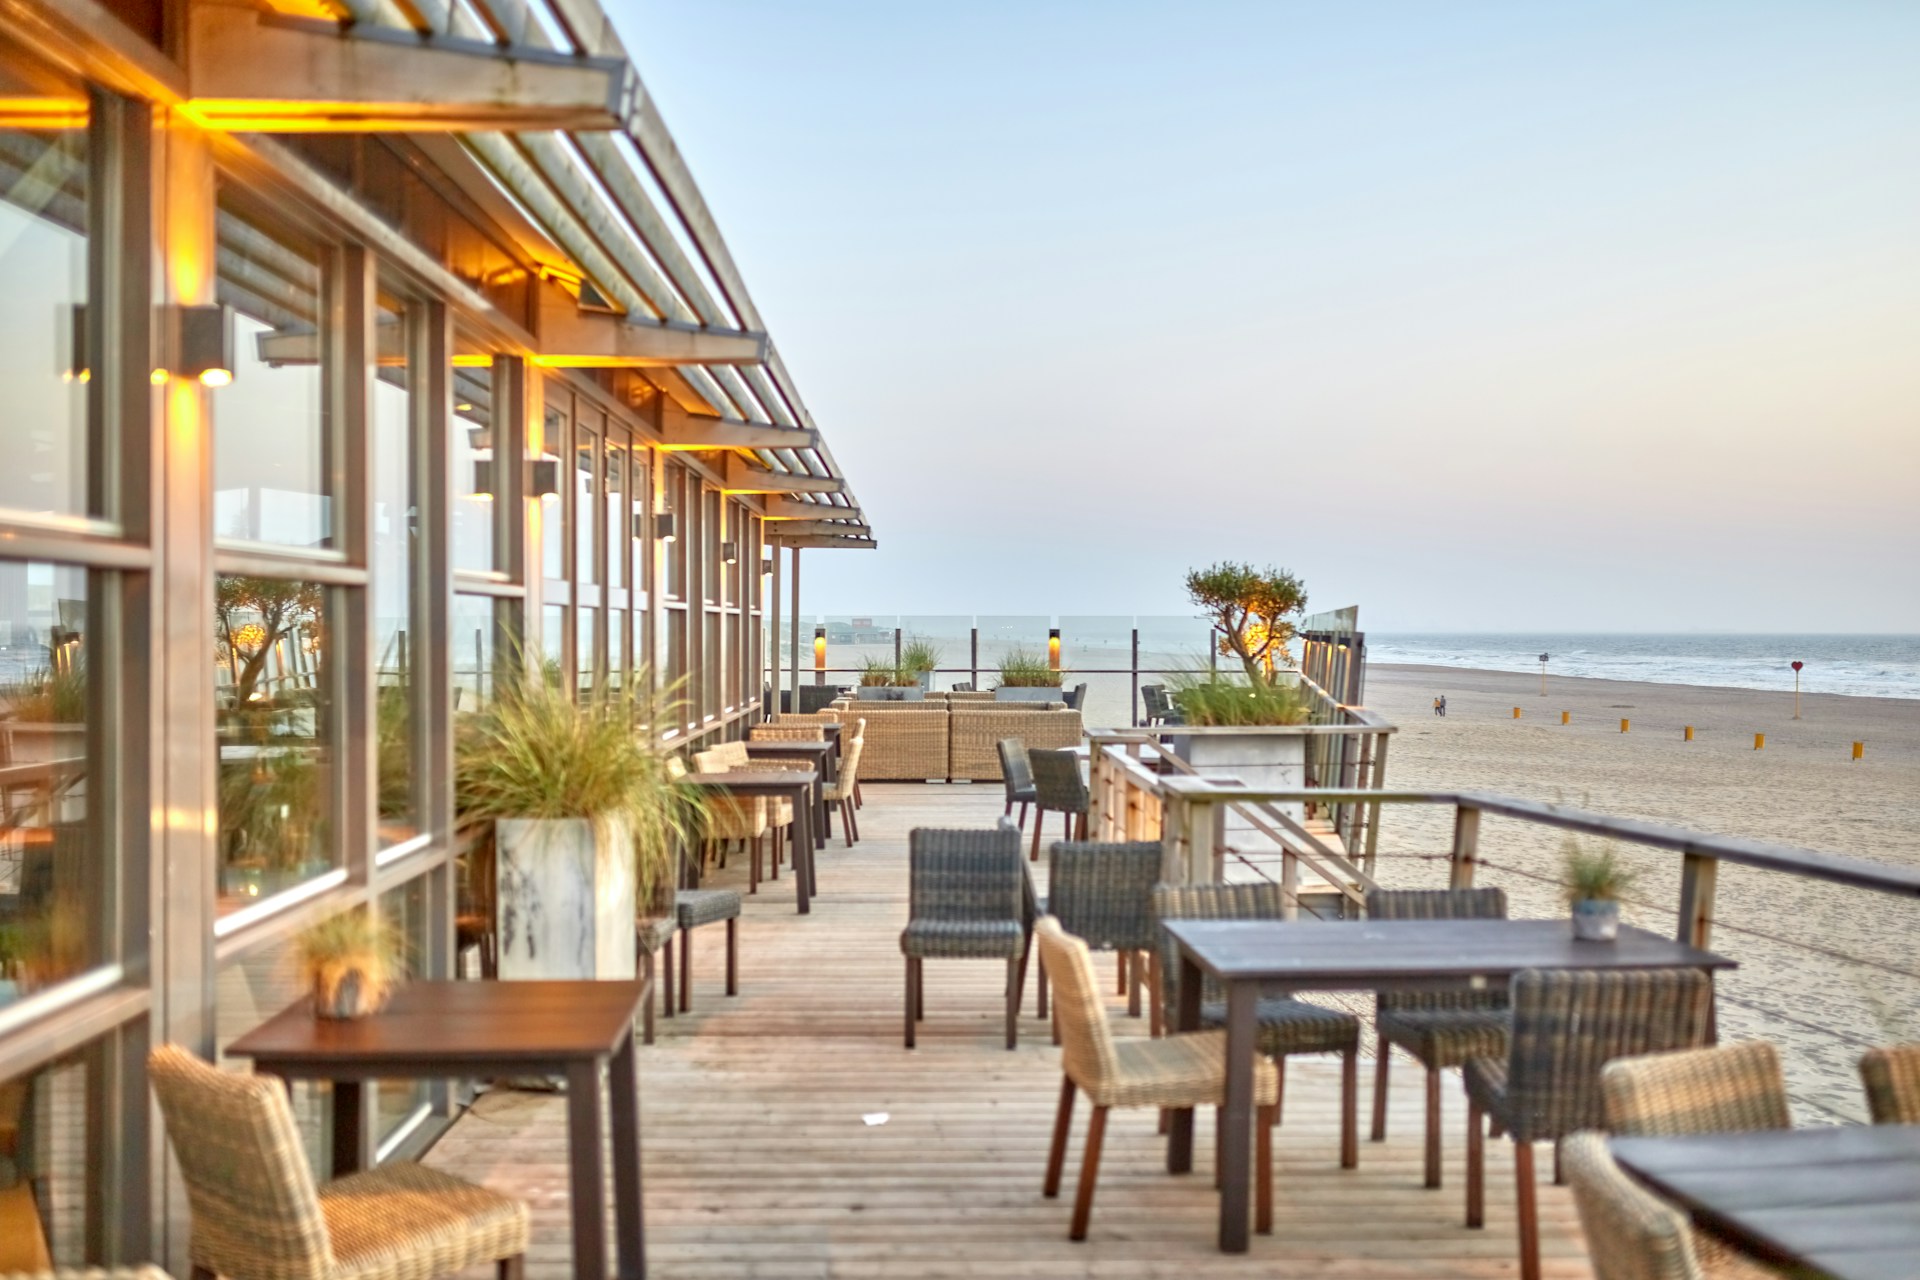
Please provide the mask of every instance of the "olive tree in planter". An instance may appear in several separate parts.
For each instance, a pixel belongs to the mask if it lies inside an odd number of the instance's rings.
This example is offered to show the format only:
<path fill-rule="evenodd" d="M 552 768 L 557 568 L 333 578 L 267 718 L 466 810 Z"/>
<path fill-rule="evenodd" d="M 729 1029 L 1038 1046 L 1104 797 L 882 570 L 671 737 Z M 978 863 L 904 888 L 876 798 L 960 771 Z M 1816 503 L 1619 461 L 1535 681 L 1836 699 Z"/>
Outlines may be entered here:
<path fill-rule="evenodd" d="M 995 700 L 1047 703 L 1065 701 L 1061 690 L 1062 673 L 1051 668 L 1046 659 L 1023 648 L 1017 647 L 1008 651 L 1000 661 L 998 682 L 995 692 Z"/>
<path fill-rule="evenodd" d="M 501 978 L 634 978 L 637 907 L 656 910 L 670 892 L 682 850 L 705 821 L 698 795 L 674 778 L 649 726 L 665 723 L 636 692 L 571 698 L 566 690 L 541 678 L 502 690 L 489 707 L 462 717 L 456 729 L 455 784 L 462 817 L 494 820 L 498 972 Z"/>

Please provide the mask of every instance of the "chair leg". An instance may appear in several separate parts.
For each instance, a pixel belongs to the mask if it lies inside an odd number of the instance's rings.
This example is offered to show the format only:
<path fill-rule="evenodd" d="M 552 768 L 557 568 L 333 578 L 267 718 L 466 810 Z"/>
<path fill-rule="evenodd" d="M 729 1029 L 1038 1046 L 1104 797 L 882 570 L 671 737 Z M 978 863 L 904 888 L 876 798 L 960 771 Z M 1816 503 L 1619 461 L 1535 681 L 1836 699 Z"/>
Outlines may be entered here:
<path fill-rule="evenodd" d="M 1044 823 L 1044 816 L 1045 810 L 1036 807 L 1035 822 L 1033 833 L 1030 860 L 1035 862 L 1039 861 L 1039 853 L 1041 838 L 1041 830 Z"/>
<path fill-rule="evenodd" d="M 910 956 L 905 959 L 904 1034 L 904 1047 L 910 1050 L 915 1047 L 918 1000 L 919 959 Z"/>
<path fill-rule="evenodd" d="M 864 800 L 861 785 L 857 779 L 854 785 L 854 796 L 856 808 L 860 807 L 864 807 Z"/>
<path fill-rule="evenodd" d="M 1358 1168 L 1358 1141 L 1357 1091 L 1358 1085 L 1358 1044 L 1343 1054 L 1342 1071 L 1341 1167 L 1347 1169 Z"/>
<path fill-rule="evenodd" d="M 1215 1107 L 1214 1128 L 1215 1143 L 1213 1184 L 1216 1191 L 1222 1188 L 1223 1183 L 1224 1107 Z"/>
<path fill-rule="evenodd" d="M 1424 1166 L 1424 1187 L 1437 1190 L 1442 1184 L 1441 1159 L 1441 1072 L 1437 1066 L 1428 1066 L 1426 1073 L 1426 1124 Z"/>
<path fill-rule="evenodd" d="M 1161 1038 L 1165 1032 L 1163 1017 L 1163 980 L 1158 949 L 1147 952 L 1150 1035 L 1154 1038 Z"/>
<path fill-rule="evenodd" d="M 1019 1006 L 1022 986 L 1021 977 L 1022 961 L 1018 959 L 1009 959 L 1007 967 L 1005 1002 L 1006 1046 L 1007 1050 L 1014 1050 L 1017 1045 Z"/>
<path fill-rule="evenodd" d="M 1048 1017 L 1048 980 L 1043 955 L 1036 957 L 1036 987 L 1037 991 L 1036 1008 L 1036 1016 L 1043 1019 Z"/>
<path fill-rule="evenodd" d="M 859 807 L 856 802 L 848 810 L 848 817 L 853 829 L 854 837 L 856 844 L 861 838 L 858 828 L 857 817 L 857 812 Z"/>
<path fill-rule="evenodd" d="M 1468 1109 L 1466 1168 L 1466 1227 L 1479 1228 L 1484 1227 L 1484 1200 L 1485 1128 L 1482 1111 L 1477 1103 L 1470 1098 Z"/>
<path fill-rule="evenodd" d="M 690 930 L 684 933 L 680 950 L 679 1007 L 682 1012 L 690 1011 L 690 976 L 692 945 L 691 944 L 692 934 Z"/>
<path fill-rule="evenodd" d="M 669 934 L 663 946 L 663 962 L 664 980 L 660 985 L 659 995 L 664 1016 L 668 1018 L 674 1017 L 676 1012 L 673 985 L 675 971 L 675 946 L 676 934 Z"/>
<path fill-rule="evenodd" d="M 1097 1181 L 1108 1111 L 1106 1106 L 1096 1106 L 1093 1110 L 1085 1143 L 1081 1173 L 1070 1232 L 1070 1240 L 1081 1241 L 1086 1239 L 1095 1186 Z"/>
<path fill-rule="evenodd" d="M 1555 1140 L 1554 1147 L 1554 1157 L 1553 1180 L 1555 1186 L 1565 1186 L 1565 1182 L 1563 1166 L 1563 1152 L 1564 1138 Z"/>
<path fill-rule="evenodd" d="M 737 974 L 738 955 L 737 918 L 729 918 L 726 922 L 726 995 L 735 997 L 738 993 Z"/>
<path fill-rule="evenodd" d="M 1391 1049 L 1387 1042 L 1379 1036 L 1379 1024 L 1376 1018 L 1376 1067 L 1372 1105 L 1372 1123 L 1370 1139 L 1378 1143 L 1385 1140 L 1388 1101 L 1389 1067 L 1391 1055 Z"/>
<path fill-rule="evenodd" d="M 1273 1179 L 1272 1132 L 1278 1120 L 1273 1108 L 1261 1107 L 1256 1122 L 1256 1231 L 1260 1234 L 1271 1234 L 1273 1230 Z"/>
<path fill-rule="evenodd" d="M 1017 824 L 1019 829 L 1025 831 L 1025 824 L 1027 820 L 1029 803 L 1024 801 L 1020 804 L 1020 811 Z"/>
<path fill-rule="evenodd" d="M 1287 1059 L 1284 1054 L 1273 1059 L 1276 1071 L 1277 1081 L 1276 1103 L 1273 1108 L 1274 1124 L 1279 1124 L 1283 1113 L 1287 1071 Z"/>
<path fill-rule="evenodd" d="M 760 841 L 756 840 L 753 845 L 749 860 L 749 894 L 757 894 L 760 881 L 762 877 L 762 846 Z M 773 837 L 776 843 L 779 837 L 776 831 Z"/>
<path fill-rule="evenodd" d="M 1012 816 L 1012 811 L 1014 802 L 1010 794 L 1006 800 L 1003 812 L 1003 816 Z"/>
<path fill-rule="evenodd" d="M 1514 1145 L 1519 1248 L 1522 1280 L 1540 1280 L 1539 1240 L 1537 1212 L 1537 1193 L 1532 1143 L 1517 1140 Z"/>
<path fill-rule="evenodd" d="M 517 1254 L 497 1261 L 497 1274 L 498 1280 L 522 1280 L 524 1273 L 524 1254 Z"/>
<path fill-rule="evenodd" d="M 1141 1013 L 1142 981 L 1142 955 L 1138 952 L 1126 952 L 1127 957 L 1128 997 L 1128 1016 L 1138 1018 Z"/>
<path fill-rule="evenodd" d="M 1064 1076 L 1043 1186 L 1043 1196 L 1050 1198 L 1057 1197 L 1062 1177 L 1069 1136 L 1071 1119 L 1076 1097 L 1076 1087 L 1071 1077 Z"/>
<path fill-rule="evenodd" d="M 849 848 L 853 847 L 856 838 L 850 802 L 844 799 L 839 802 L 839 807 L 845 845 Z"/>
<path fill-rule="evenodd" d="M 637 948 L 642 979 L 646 986 L 646 994 L 642 1012 L 643 1034 L 643 1044 L 652 1045 L 655 1041 L 655 1011 L 656 983 L 655 960 L 653 953 L 642 946 Z"/>

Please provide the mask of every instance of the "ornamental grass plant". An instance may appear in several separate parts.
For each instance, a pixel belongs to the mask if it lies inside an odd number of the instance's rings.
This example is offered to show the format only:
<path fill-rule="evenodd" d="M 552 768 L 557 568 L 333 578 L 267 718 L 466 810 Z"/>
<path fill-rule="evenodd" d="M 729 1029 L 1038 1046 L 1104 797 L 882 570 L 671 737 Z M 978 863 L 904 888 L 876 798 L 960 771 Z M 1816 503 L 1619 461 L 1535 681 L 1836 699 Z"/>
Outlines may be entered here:
<path fill-rule="evenodd" d="M 1046 658 L 1024 648 L 1016 647 L 1003 656 L 999 664 L 999 684 L 1005 687 L 1028 688 L 1059 687 L 1062 682 L 1062 672 L 1051 668 Z"/>
<path fill-rule="evenodd" d="M 1300 725 L 1309 720 L 1310 708 L 1295 685 L 1258 681 L 1213 672 L 1197 672 L 1170 677 L 1170 696 L 1185 725 L 1200 727 L 1256 727 Z"/>

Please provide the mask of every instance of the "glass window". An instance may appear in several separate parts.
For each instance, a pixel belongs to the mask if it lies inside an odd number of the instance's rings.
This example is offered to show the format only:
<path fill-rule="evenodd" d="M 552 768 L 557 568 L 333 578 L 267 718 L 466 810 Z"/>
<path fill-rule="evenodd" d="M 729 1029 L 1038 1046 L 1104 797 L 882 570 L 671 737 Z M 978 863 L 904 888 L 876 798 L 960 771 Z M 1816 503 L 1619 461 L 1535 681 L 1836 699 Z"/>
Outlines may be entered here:
<path fill-rule="evenodd" d="M 109 958 L 107 924 L 113 919 L 111 846 L 88 804 L 88 773 L 98 746 L 91 732 L 98 696 L 89 690 L 90 592 L 86 569 L 41 562 L 0 562 L 0 762 L 5 768 L 0 784 L 0 1007 L 74 976 Z"/>
<path fill-rule="evenodd" d="M 494 600 L 485 596 L 455 595 L 452 618 L 452 667 L 454 682 L 454 709 L 458 712 L 478 709 L 490 701 L 495 685 L 496 605 Z"/>
<path fill-rule="evenodd" d="M 604 444 L 605 570 L 606 582 L 612 590 L 623 591 L 628 585 L 625 550 L 631 544 L 626 488 L 626 473 L 630 447 L 624 431 L 611 428 Z"/>
<path fill-rule="evenodd" d="M 562 685 L 565 669 L 565 650 L 567 619 L 567 608 L 557 605 L 543 606 L 542 628 L 543 662 L 544 676 L 551 685 Z"/>
<path fill-rule="evenodd" d="M 699 541 L 704 599 L 708 602 L 718 602 L 721 597 L 722 566 L 720 553 L 721 531 L 721 494 L 703 487 L 700 491 L 701 524 Z"/>
<path fill-rule="evenodd" d="M 584 585 L 602 581 L 596 565 L 600 540 L 598 529 L 599 503 L 596 497 L 596 475 L 600 466 L 596 460 L 597 437 L 589 432 L 587 423 L 582 419 L 575 434 L 575 462 L 568 518 L 573 521 L 576 552 L 575 579 Z"/>
<path fill-rule="evenodd" d="M 406 969 L 411 973 L 420 974 L 427 947 L 427 882 L 423 875 L 379 896 L 380 909 L 387 922 L 398 933 L 404 948 Z M 430 1083 L 422 1078 L 377 1081 L 373 1102 L 376 1115 L 375 1146 L 384 1145 L 418 1123 L 421 1109 L 430 1099 Z"/>
<path fill-rule="evenodd" d="M 560 579 L 565 576 L 562 504 L 555 495 L 541 500 L 539 527 L 543 576 L 548 579 Z M 541 457 L 550 460 L 565 456 L 568 449 L 568 417 L 566 408 L 571 398 L 549 387 L 547 404 L 544 415 L 544 442 Z"/>
<path fill-rule="evenodd" d="M 653 585 L 653 532 L 650 517 L 653 508 L 652 493 L 652 469 L 646 464 L 651 454 L 636 448 L 632 460 L 629 522 L 634 566 L 632 589 L 640 597 L 635 603 L 642 606 L 649 600 Z"/>
<path fill-rule="evenodd" d="M 487 573 L 495 568 L 495 494 L 499 476 L 494 445 L 492 403 L 493 385 L 491 368 L 459 367 L 453 368 L 454 412 L 451 422 L 450 461 L 456 498 L 452 515 L 452 558 L 455 569 Z"/>
<path fill-rule="evenodd" d="M 93 367 L 105 344 L 101 307 L 89 306 L 89 104 L 83 86 L 39 69 L 0 42 L 0 97 L 10 109 L 0 130 L 0 346 L 0 438 L 8 463 L 0 472 L 0 505 L 26 513 L 69 516 L 101 513 L 99 500 L 89 502 L 89 404 Z"/>
<path fill-rule="evenodd" d="M 87 1069 L 83 1059 L 76 1057 L 0 1082 L 0 1273 L 50 1271 L 55 1267 L 78 1267 L 84 1264 L 87 1125 Z"/>
<path fill-rule="evenodd" d="M 325 392 L 330 355 L 323 337 L 326 303 L 322 248 L 288 231 L 274 227 L 235 190 L 222 189 L 217 216 L 218 298 L 235 310 L 233 380 L 214 400 L 215 537 L 311 548 L 327 547 L 332 541 L 332 460 Z M 401 335 L 395 318 L 383 315 L 378 337 L 381 367 L 403 363 Z"/>
<path fill-rule="evenodd" d="M 252 950 L 222 966 L 216 975 L 215 1012 L 216 1061 L 228 1070 L 251 1071 L 251 1060 L 224 1056 L 227 1046 L 310 993 L 295 959 L 292 938 L 283 938 Z M 330 1148 L 327 1143 L 328 1092 L 311 1081 L 293 1081 L 290 1090 L 290 1099 L 310 1169 L 323 1176 L 330 1163 Z"/>
<path fill-rule="evenodd" d="M 683 501 L 687 478 L 686 470 L 680 466 L 671 466 L 667 469 L 663 500 L 664 510 L 674 515 L 676 527 L 676 541 L 666 547 L 667 580 L 666 591 L 670 597 L 684 599 L 687 593 L 686 582 L 686 548 L 690 541 L 688 504 Z"/>
<path fill-rule="evenodd" d="M 412 418 L 409 369 L 406 363 L 408 314 L 402 303 L 383 299 L 378 310 L 379 332 L 400 335 L 398 360 L 382 360 L 374 386 L 373 427 L 370 447 L 372 511 L 371 595 L 376 655 L 376 719 L 378 830 L 381 846 L 403 842 L 418 832 L 413 745 L 416 720 L 416 687 L 411 671 L 417 628 L 410 626 L 413 578 L 418 548 L 418 511 L 415 501 Z"/>
<path fill-rule="evenodd" d="M 597 629 L 600 610 L 589 607 L 582 607 L 575 610 L 577 632 L 575 644 L 577 687 L 583 694 L 589 694 L 596 688 L 598 667 L 597 660 Z"/>
<path fill-rule="evenodd" d="M 225 574 L 216 580 L 214 673 L 219 759 L 219 912 L 227 914 L 319 875 L 338 864 L 331 819 L 333 761 L 329 656 L 329 602 L 324 588 L 312 583 Z"/>

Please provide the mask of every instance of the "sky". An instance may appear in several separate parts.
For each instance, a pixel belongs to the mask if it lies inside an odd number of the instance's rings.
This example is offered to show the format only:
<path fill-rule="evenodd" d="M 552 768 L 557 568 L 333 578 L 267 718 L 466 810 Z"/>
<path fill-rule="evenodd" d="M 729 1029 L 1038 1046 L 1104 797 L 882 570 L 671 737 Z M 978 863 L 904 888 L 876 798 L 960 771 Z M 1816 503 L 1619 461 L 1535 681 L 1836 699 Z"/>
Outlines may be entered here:
<path fill-rule="evenodd" d="M 920 4 L 769 0 L 608 0 L 639 67 L 714 210 L 777 344 L 879 538 L 879 551 L 805 554 L 803 612 L 1185 614 L 1184 571 L 1222 558 L 1276 564 L 1305 579 L 1312 609 L 1358 604 L 1368 630 L 1920 631 L 1920 4 L 1837 0 L 1779 3 Z"/>

